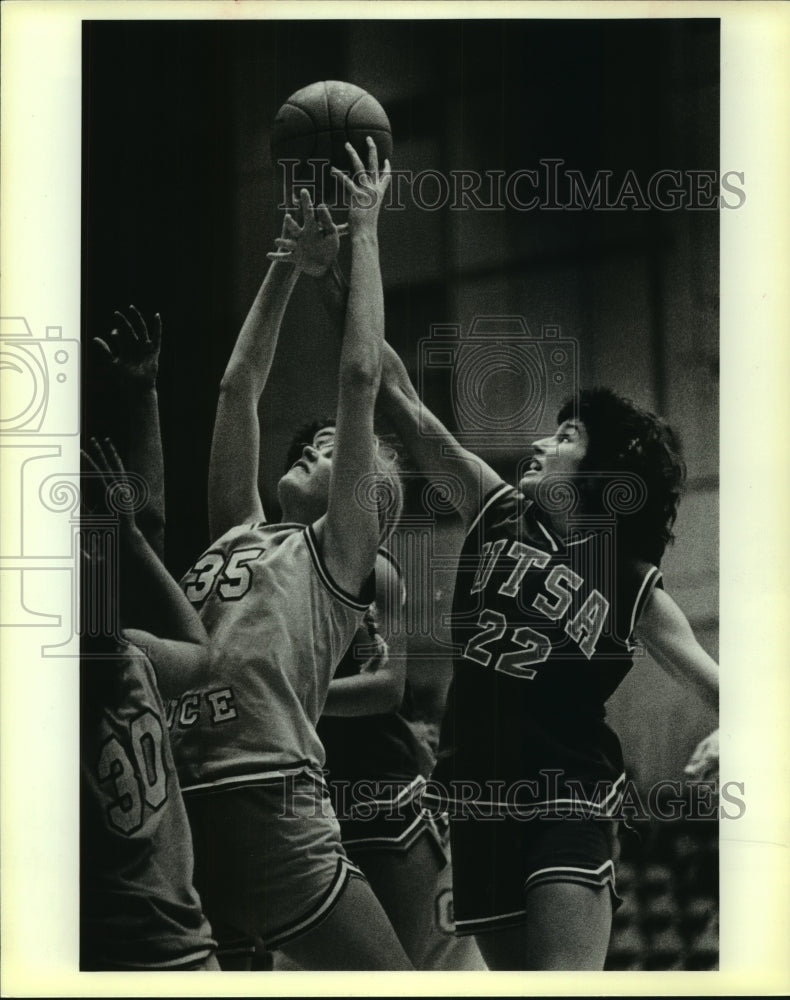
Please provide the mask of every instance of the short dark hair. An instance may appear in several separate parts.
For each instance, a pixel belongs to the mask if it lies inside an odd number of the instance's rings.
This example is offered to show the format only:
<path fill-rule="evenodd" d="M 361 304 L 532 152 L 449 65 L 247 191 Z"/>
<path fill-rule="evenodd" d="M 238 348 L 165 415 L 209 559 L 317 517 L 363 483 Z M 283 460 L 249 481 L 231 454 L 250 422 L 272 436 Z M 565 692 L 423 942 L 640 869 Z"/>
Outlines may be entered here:
<path fill-rule="evenodd" d="M 597 513 L 603 509 L 603 494 L 609 480 L 624 472 L 639 477 L 645 489 L 644 502 L 631 512 L 618 514 L 617 538 L 630 553 L 659 565 L 667 545 L 675 538 L 672 531 L 686 474 L 679 437 L 666 421 L 608 388 L 598 387 L 580 391 L 578 398 L 565 402 L 558 415 L 558 423 L 576 418 L 583 422 L 588 435 L 588 448 L 580 467 L 584 508 L 586 512 Z M 595 476 L 583 476 L 594 471 Z"/>
<path fill-rule="evenodd" d="M 401 463 L 401 449 L 398 441 L 391 435 L 377 434 L 376 471 L 382 479 L 377 494 L 380 521 L 382 532 L 382 543 L 392 533 L 402 513 L 404 500 L 403 488 L 400 475 Z M 336 427 L 336 418 L 327 416 L 315 420 L 301 428 L 294 436 L 287 452 L 285 467 L 286 473 L 299 458 L 306 444 L 311 444 L 319 430 L 329 427 Z"/>

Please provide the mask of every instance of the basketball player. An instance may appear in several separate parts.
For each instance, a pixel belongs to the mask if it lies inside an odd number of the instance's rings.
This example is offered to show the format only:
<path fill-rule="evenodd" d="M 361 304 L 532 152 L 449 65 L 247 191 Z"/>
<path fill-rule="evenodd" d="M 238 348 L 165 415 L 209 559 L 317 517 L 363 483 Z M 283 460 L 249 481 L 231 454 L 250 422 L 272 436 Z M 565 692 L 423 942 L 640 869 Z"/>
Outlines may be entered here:
<path fill-rule="evenodd" d="M 380 593 L 334 674 L 317 731 L 326 753 L 327 782 L 332 804 L 340 823 L 342 841 L 349 858 L 364 872 L 412 963 L 419 969 L 427 945 L 439 873 L 446 863 L 441 836 L 433 817 L 419 805 L 426 779 L 420 771 L 431 752 L 419 743 L 401 709 L 408 706 L 404 633 L 400 626 L 401 594 L 395 606 L 387 607 Z M 379 551 L 390 563 L 400 582 L 400 569 L 385 548 Z M 293 965 L 277 954 L 274 969 L 293 969 Z"/>
<path fill-rule="evenodd" d="M 616 819 L 625 780 L 619 740 L 604 722 L 604 704 L 630 667 L 637 638 L 665 670 L 717 705 L 717 666 L 698 644 L 683 613 L 663 589 L 659 566 L 674 521 L 684 472 L 673 433 L 662 421 L 605 389 L 582 393 L 578 411 L 565 407 L 555 434 L 538 442 L 515 487 L 508 485 L 484 462 L 463 447 L 421 403 L 397 354 L 386 346 L 380 402 L 422 472 L 455 474 L 463 488 L 458 507 L 467 529 L 456 581 L 453 610 L 453 640 L 458 652 L 442 730 L 439 760 L 424 800 L 450 810 L 456 932 L 475 935 L 489 969 L 602 969 L 607 951 L 615 893 Z M 632 512 L 612 514 L 619 478 L 645 492 Z"/>
<path fill-rule="evenodd" d="M 93 440 L 84 455 L 91 478 L 83 481 L 84 493 L 97 496 L 98 522 L 85 515 L 82 526 L 81 768 L 80 969 L 106 971 L 218 969 L 214 940 L 192 882 L 193 864 L 191 837 L 170 748 L 159 684 L 173 692 L 200 681 L 208 665 L 208 639 L 198 616 L 152 550 L 122 501 L 128 486 L 122 464 L 109 440 L 103 446 Z M 108 537 L 106 514 L 118 512 L 117 548 L 102 544 Z M 110 557 L 115 550 L 120 561 L 120 577 Z M 107 607 L 121 620 L 102 616 Z M 120 497 L 114 512 L 107 498 Z"/>
<path fill-rule="evenodd" d="M 366 623 L 374 641 L 363 626 L 336 671 L 317 730 L 325 749 L 330 795 L 339 817 L 344 848 L 370 881 L 408 955 L 417 968 L 453 970 L 486 968 L 473 941 L 454 938 L 449 928 L 451 911 L 446 819 L 420 807 L 426 779 L 434 763 L 433 751 L 416 736 L 403 713 L 408 712 L 409 692 L 406 665 L 406 637 L 400 622 L 402 600 L 385 604 L 379 592 L 373 619 Z M 349 289 L 335 255 L 330 258 L 325 245 L 305 244 L 302 251 L 307 258 L 317 250 L 319 255 L 308 263 L 317 281 L 327 312 L 341 330 Z M 322 425 L 322 421 L 298 434 L 286 460 L 289 466 L 298 455 L 298 443 Z M 275 970 L 298 968 L 279 952 L 274 958 Z M 400 581 L 400 569 L 386 549 L 380 549 L 396 570 Z M 375 651 L 379 640 L 385 649 Z"/>
<path fill-rule="evenodd" d="M 222 382 L 212 447 L 209 481 L 210 529 L 216 541 L 181 580 L 185 593 L 198 610 L 211 638 L 210 682 L 184 696 L 173 714 L 172 738 L 195 840 L 196 882 L 215 931 L 223 941 L 252 938 L 259 949 L 282 950 L 303 969 L 407 969 L 411 966 L 384 912 L 359 869 L 346 857 L 323 779 L 324 752 L 315 730 L 334 670 L 375 598 L 375 586 L 398 590 L 395 577 L 384 560 L 376 567 L 376 552 L 387 527 L 387 510 L 359 497 L 365 481 L 398 496 L 399 483 L 389 456 L 373 434 L 373 413 L 379 384 L 384 321 L 377 232 L 379 208 L 390 179 L 388 162 L 380 172 L 375 147 L 371 141 L 367 170 L 349 146 L 355 181 L 336 170 L 350 198 L 351 285 L 340 360 L 337 425 L 316 429 L 278 485 L 283 523 L 267 523 L 258 492 L 259 432 L 257 408 L 273 361 L 282 315 L 299 274 L 312 270 L 303 246 L 325 244 L 329 261 L 337 253 L 338 231 L 325 207 L 314 210 L 306 191 L 301 191 L 302 228 L 288 215 L 273 260 L 238 338 Z"/>

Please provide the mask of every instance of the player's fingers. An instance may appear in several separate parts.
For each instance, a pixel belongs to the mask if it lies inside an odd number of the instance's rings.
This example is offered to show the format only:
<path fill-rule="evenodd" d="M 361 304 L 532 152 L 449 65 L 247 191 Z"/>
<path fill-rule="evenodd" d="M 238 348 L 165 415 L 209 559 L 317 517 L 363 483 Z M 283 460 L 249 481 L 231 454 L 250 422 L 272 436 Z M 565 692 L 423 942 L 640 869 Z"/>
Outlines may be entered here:
<path fill-rule="evenodd" d="M 297 238 L 301 231 L 300 227 L 289 213 L 284 216 L 283 229 L 282 230 Z"/>
<path fill-rule="evenodd" d="M 293 257 L 291 251 L 282 251 L 280 252 L 268 252 L 266 255 L 267 259 L 274 261 L 289 260 Z"/>
<path fill-rule="evenodd" d="M 326 233 L 331 233 L 336 228 L 330 212 L 327 206 L 322 203 L 316 208 L 316 217 L 320 227 Z"/>
<path fill-rule="evenodd" d="M 109 437 L 105 437 L 103 442 L 105 453 L 107 457 L 109 469 L 121 475 L 125 474 L 125 469 L 122 461 L 112 441 Z"/>
<path fill-rule="evenodd" d="M 277 237 L 274 242 L 277 246 L 286 248 L 290 249 L 294 249 L 297 245 L 297 241 L 293 239 L 281 237 Z"/>
<path fill-rule="evenodd" d="M 146 323 L 142 315 L 135 305 L 130 304 L 129 309 L 132 314 L 135 324 L 138 340 L 145 344 L 150 344 L 150 339 Z"/>
<path fill-rule="evenodd" d="M 353 169 L 353 173 L 356 175 L 366 175 L 367 172 L 358 154 L 350 142 L 346 142 L 345 147 L 351 161 Z"/>
<path fill-rule="evenodd" d="M 368 147 L 368 155 L 369 173 L 375 181 L 378 177 L 379 164 L 378 161 L 378 152 L 375 143 L 371 137 L 367 135 L 366 140 Z"/>
<path fill-rule="evenodd" d="M 311 197 L 307 189 L 302 187 L 299 192 L 300 205 L 302 213 L 303 222 L 313 219 L 314 215 L 314 209 Z"/>
<path fill-rule="evenodd" d="M 117 331 L 120 339 L 131 339 L 136 343 L 140 342 L 138 336 L 134 328 L 126 315 L 116 310 L 114 314 L 119 324 Z"/>
<path fill-rule="evenodd" d="M 102 474 L 102 470 L 86 447 L 80 449 L 80 452 L 83 463 L 91 469 L 94 472 Z M 95 439 L 91 439 L 92 443 Z"/>
<path fill-rule="evenodd" d="M 93 467 L 104 478 L 109 470 L 108 460 L 100 443 L 95 437 L 91 437 L 86 450 L 92 460 Z"/>
<path fill-rule="evenodd" d="M 350 177 L 332 165 L 331 171 L 342 183 L 347 192 L 352 196 L 356 195 L 356 188 L 354 183 Z"/>
<path fill-rule="evenodd" d="M 382 192 L 386 190 L 391 181 L 391 167 L 389 159 L 385 159 L 383 169 L 379 177 L 379 185 Z"/>
<path fill-rule="evenodd" d="M 716 777 L 717 771 L 716 764 L 709 761 L 699 763 L 695 768 L 686 767 L 686 774 L 691 780 L 698 781 L 708 781 Z"/>
<path fill-rule="evenodd" d="M 118 364 L 118 359 L 105 340 L 95 336 L 92 340 L 96 353 L 112 364 Z"/>
<path fill-rule="evenodd" d="M 162 322 L 161 315 L 158 311 L 154 316 L 154 321 L 153 334 L 151 340 L 152 345 L 158 349 L 161 343 L 162 327 Z"/>

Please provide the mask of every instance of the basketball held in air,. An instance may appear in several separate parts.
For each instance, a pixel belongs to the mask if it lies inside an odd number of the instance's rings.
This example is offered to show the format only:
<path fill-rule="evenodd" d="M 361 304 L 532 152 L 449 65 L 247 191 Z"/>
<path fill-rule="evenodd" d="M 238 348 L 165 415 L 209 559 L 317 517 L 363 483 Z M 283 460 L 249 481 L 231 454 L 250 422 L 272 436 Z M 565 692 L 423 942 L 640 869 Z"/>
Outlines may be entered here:
<path fill-rule="evenodd" d="M 274 164 L 279 165 L 286 161 L 297 161 L 297 164 L 286 164 L 288 175 L 292 181 L 310 181 L 326 175 L 318 163 L 332 165 L 344 171 L 352 169 L 345 143 L 350 142 L 366 166 L 369 154 L 366 137 L 370 135 L 377 147 L 379 163 L 383 165 L 385 159 L 391 160 L 393 148 L 392 130 L 386 113 L 378 100 L 362 88 L 347 82 L 328 80 L 313 83 L 293 93 L 277 112 L 272 126 L 270 149 Z"/>

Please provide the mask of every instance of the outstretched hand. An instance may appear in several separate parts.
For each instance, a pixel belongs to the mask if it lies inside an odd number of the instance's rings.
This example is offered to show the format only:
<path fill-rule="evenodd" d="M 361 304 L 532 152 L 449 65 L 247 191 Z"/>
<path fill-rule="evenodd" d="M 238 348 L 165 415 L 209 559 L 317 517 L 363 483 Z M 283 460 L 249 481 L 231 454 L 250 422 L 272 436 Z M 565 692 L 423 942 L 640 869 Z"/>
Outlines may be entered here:
<path fill-rule="evenodd" d="M 103 359 L 109 368 L 129 385 L 154 386 L 156 382 L 161 341 L 162 324 L 159 313 L 155 314 L 151 333 L 138 308 L 130 304 L 129 309 L 129 317 L 119 311 L 114 312 L 118 325 L 112 329 L 106 338 L 97 337 L 93 338 L 93 344 L 98 356 Z"/>
<path fill-rule="evenodd" d="M 88 494 L 85 498 L 89 506 L 97 513 L 106 514 L 112 513 L 117 516 L 122 532 L 127 534 L 138 531 L 135 520 L 134 511 L 140 504 L 136 494 L 139 489 L 139 477 L 134 477 L 134 482 L 127 472 L 111 440 L 107 437 L 102 444 L 95 438 L 91 438 L 87 447 L 81 450 L 83 462 L 89 474 L 83 481 L 84 492 Z"/>
<path fill-rule="evenodd" d="M 307 189 L 301 189 L 299 194 L 302 223 L 301 227 L 290 213 L 285 214 L 281 236 L 275 240 L 278 250 L 267 254 L 268 260 L 292 262 L 296 269 L 314 277 L 319 277 L 325 273 L 338 254 L 340 237 L 349 228 L 346 224 L 339 226 L 335 224 L 327 207 L 322 204 L 315 209 Z"/>
<path fill-rule="evenodd" d="M 331 171 L 342 183 L 349 197 L 349 229 L 352 233 L 367 230 L 375 232 L 383 197 L 391 181 L 390 161 L 385 159 L 383 169 L 379 169 L 378 154 L 376 146 L 372 138 L 368 136 L 368 167 L 366 168 L 352 145 L 347 142 L 345 146 L 352 164 L 353 176 L 349 176 L 333 166 Z"/>
<path fill-rule="evenodd" d="M 719 770 L 719 730 L 717 729 L 702 740 L 696 748 L 684 770 L 687 777 L 697 781 L 711 781 L 718 778 Z"/>

